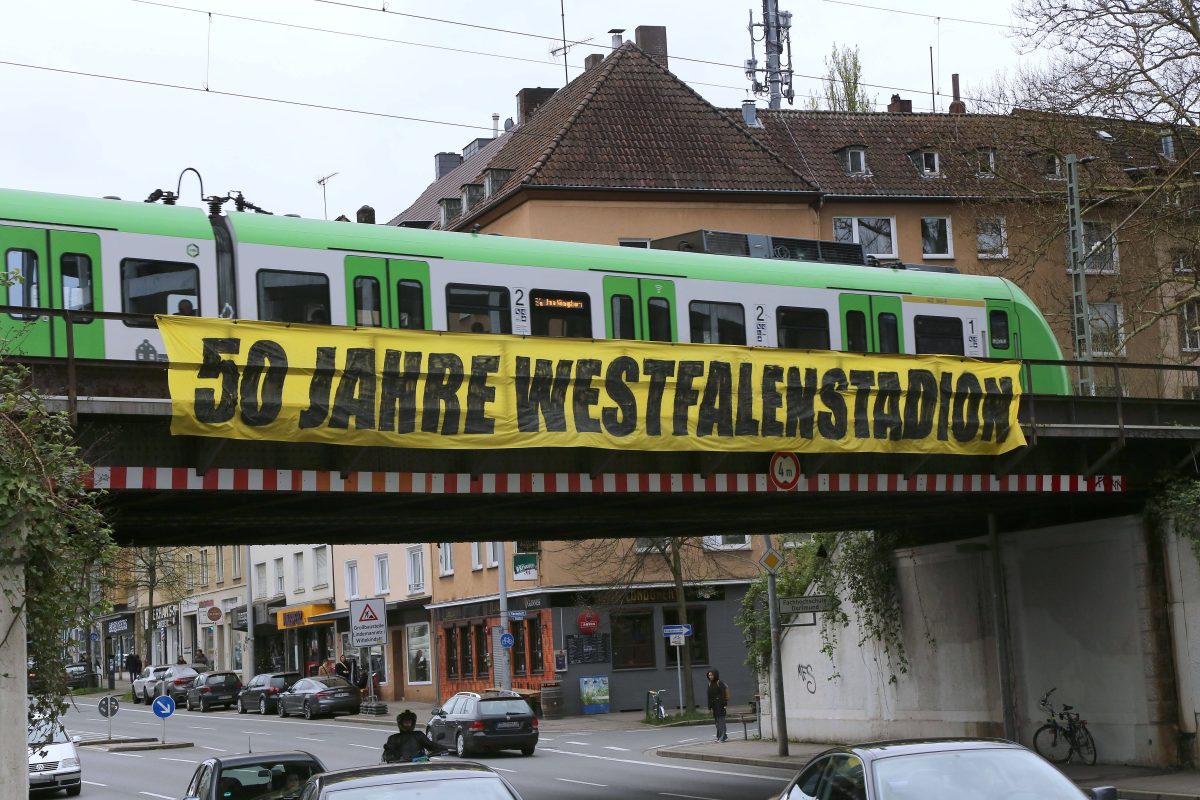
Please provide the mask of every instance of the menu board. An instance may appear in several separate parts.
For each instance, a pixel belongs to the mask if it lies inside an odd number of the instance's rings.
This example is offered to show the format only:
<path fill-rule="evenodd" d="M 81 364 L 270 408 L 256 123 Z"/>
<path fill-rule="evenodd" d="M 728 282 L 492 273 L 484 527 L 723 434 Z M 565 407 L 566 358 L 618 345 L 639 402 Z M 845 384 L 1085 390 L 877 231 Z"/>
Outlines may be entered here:
<path fill-rule="evenodd" d="M 569 664 L 609 663 L 611 660 L 610 634 L 593 634 L 589 635 L 566 635 L 566 647 Z"/>

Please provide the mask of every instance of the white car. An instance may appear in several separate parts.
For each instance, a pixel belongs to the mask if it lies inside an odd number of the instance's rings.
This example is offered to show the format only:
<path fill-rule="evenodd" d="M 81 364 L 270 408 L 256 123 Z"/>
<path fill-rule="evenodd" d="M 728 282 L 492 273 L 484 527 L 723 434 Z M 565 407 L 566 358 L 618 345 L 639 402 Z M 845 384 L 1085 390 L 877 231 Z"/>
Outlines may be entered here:
<path fill-rule="evenodd" d="M 132 695 L 134 704 L 144 702 L 149 705 L 157 694 L 157 685 L 171 665 L 147 665 L 140 674 L 132 683 Z"/>
<path fill-rule="evenodd" d="M 77 796 L 82 792 L 81 767 L 75 743 L 79 740 L 79 736 L 69 736 L 61 723 L 38 717 L 27 731 L 28 760 L 28 782 L 30 791 L 56 791 L 65 789 L 68 796 Z"/>

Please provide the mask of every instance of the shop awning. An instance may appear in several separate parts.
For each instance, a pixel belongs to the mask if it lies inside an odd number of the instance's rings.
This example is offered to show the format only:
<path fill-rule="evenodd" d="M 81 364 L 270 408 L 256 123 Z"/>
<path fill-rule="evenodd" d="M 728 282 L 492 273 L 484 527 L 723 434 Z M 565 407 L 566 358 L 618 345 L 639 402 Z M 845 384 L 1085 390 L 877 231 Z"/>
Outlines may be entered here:
<path fill-rule="evenodd" d="M 329 624 L 329 620 L 318 619 L 314 618 L 320 616 L 332 610 L 332 604 L 306 604 L 298 606 L 287 607 L 276 611 L 276 627 L 280 630 L 305 627 L 316 624 Z"/>
<path fill-rule="evenodd" d="M 390 601 L 386 603 L 386 611 L 390 612 L 407 608 L 424 608 L 427 597 L 422 597 L 417 599 L 407 600 Z M 313 622 L 331 622 L 348 618 L 349 608 L 342 608 L 317 615 L 311 618 Z"/>

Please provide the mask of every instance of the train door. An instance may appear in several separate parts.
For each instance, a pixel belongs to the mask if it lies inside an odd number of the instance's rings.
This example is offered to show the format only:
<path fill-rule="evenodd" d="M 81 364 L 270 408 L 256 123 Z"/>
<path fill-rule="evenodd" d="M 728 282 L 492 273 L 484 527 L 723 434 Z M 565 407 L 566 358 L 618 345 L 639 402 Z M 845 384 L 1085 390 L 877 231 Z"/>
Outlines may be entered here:
<path fill-rule="evenodd" d="M 673 281 L 658 279 L 644 279 L 606 275 L 603 282 L 605 301 L 606 334 L 609 339 L 634 339 L 652 341 L 672 342 L 676 340 L 675 288 Z"/>
<path fill-rule="evenodd" d="M 103 308 L 102 277 L 99 237 L 95 234 L 66 231 L 50 231 L 50 303 L 53 307 L 81 312 Z M 82 315 L 72 319 L 72 342 L 75 356 L 81 358 L 103 358 L 105 351 L 104 323 L 100 320 Z M 54 356 L 67 356 L 66 319 L 52 318 Z"/>
<path fill-rule="evenodd" d="M 904 340 L 902 302 L 899 297 L 872 295 L 842 294 L 839 298 L 843 351 L 879 353 L 887 354 L 904 352 Z"/>
<path fill-rule="evenodd" d="M 380 327 L 423 330 L 428 328 L 429 310 L 429 268 L 426 262 L 358 256 L 347 256 L 345 265 L 347 308 L 347 324 L 363 327 Z"/>
<path fill-rule="evenodd" d="M 1008 301 L 987 299 L 986 303 L 987 321 L 986 335 L 987 339 L 986 344 L 988 356 L 994 358 L 1017 359 L 1021 358 L 1018 319 L 1012 302 Z"/>
<path fill-rule="evenodd" d="M 49 305 L 50 268 L 48 256 L 46 230 L 7 226 L 0 226 L 0 252 L 3 256 L 6 279 L 0 283 L 0 298 L 4 305 L 28 307 L 32 313 L 17 312 L 0 314 L 0 335 L 11 353 L 51 356 L 52 330 L 50 319 L 31 310 Z"/>

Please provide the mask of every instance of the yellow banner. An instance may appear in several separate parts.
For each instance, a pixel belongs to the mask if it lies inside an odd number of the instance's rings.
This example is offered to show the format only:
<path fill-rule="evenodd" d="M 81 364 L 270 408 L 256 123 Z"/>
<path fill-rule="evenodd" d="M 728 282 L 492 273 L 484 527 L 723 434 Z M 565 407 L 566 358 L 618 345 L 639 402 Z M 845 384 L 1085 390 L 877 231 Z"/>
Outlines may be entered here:
<path fill-rule="evenodd" d="M 632 341 L 584 341 L 549 338 L 313 326 L 162 315 L 157 319 L 168 350 L 173 433 L 245 439 L 424 448 L 590 447 L 631 450 L 861 452 L 985 455 L 1001 453 L 1026 444 L 1016 418 L 1020 388 L 1016 363 L 988 363 L 952 356 L 890 356 Z"/>

